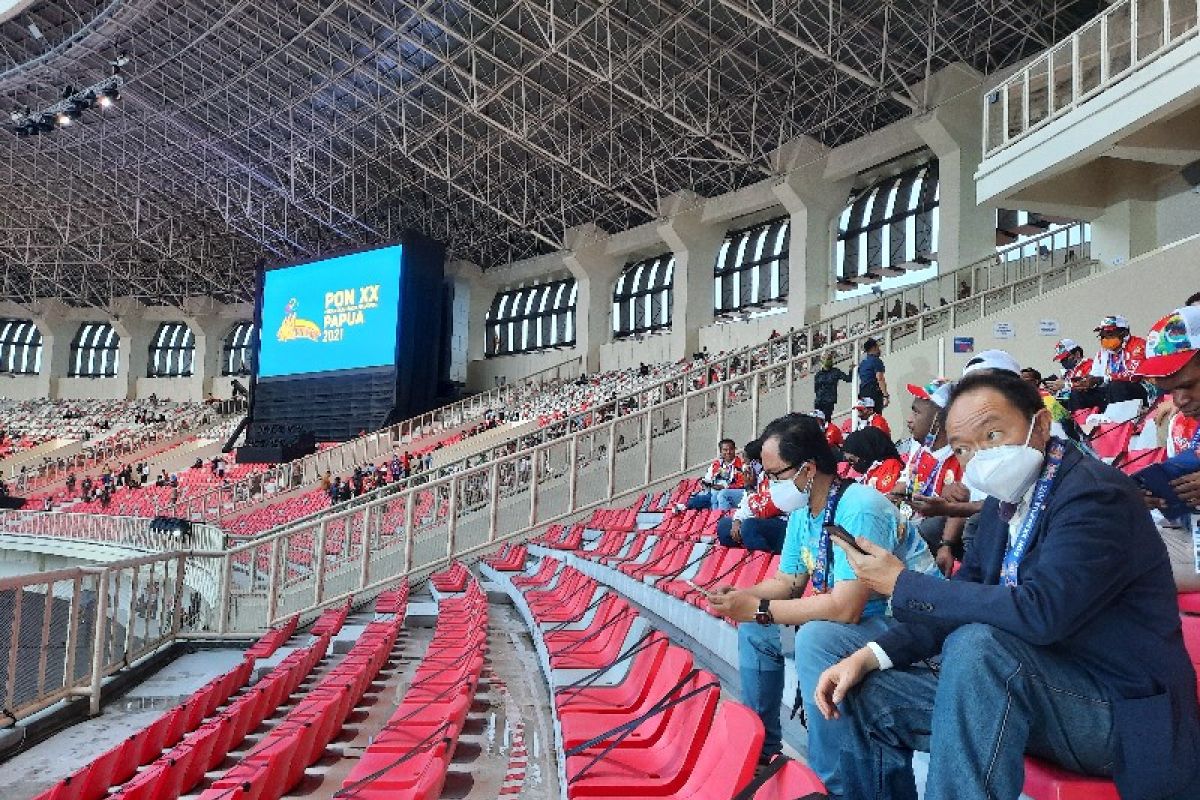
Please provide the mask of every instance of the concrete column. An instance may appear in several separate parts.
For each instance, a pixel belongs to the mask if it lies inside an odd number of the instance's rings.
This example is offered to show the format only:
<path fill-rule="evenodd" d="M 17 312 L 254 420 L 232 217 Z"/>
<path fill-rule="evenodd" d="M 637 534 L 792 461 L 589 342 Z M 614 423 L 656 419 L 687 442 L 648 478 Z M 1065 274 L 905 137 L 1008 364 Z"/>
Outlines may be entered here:
<path fill-rule="evenodd" d="M 975 173 L 982 156 L 982 133 L 978 90 L 983 76 L 966 66 L 956 65 L 941 71 L 930 79 L 929 94 L 931 104 L 940 104 L 932 111 L 914 121 L 914 129 L 936 155 L 939 163 L 940 219 L 937 247 L 939 271 L 943 273 L 991 256 L 995 251 L 995 207 L 977 205 Z"/>
<path fill-rule="evenodd" d="M 565 237 L 567 251 L 564 255 L 564 263 L 577 281 L 576 324 L 576 349 L 584 357 L 584 372 L 594 372 L 600 369 L 600 348 L 611 340 L 611 311 L 614 286 L 624 266 L 624 259 L 607 254 L 608 234 L 593 223 L 567 230 Z"/>
<path fill-rule="evenodd" d="M 138 299 L 130 297 L 114 298 L 110 305 L 111 321 L 120 338 L 119 347 L 119 363 L 115 379 L 122 387 L 118 393 L 122 398 L 133 399 L 137 397 L 137 380 L 147 375 L 150 342 L 161 320 L 146 318 L 147 306 Z"/>
<path fill-rule="evenodd" d="M 20 396 L 58 398 L 58 381 L 69 373 L 70 345 L 79 323 L 69 317 L 70 308 L 59 301 L 48 300 L 37 302 L 29 306 L 25 313 L 12 313 L 13 318 L 31 318 L 42 334 L 42 354 L 40 375 L 19 379 L 23 382 L 27 380 L 32 381 Z"/>
<path fill-rule="evenodd" d="M 715 322 L 714 301 L 714 270 L 716 259 L 728 228 L 728 222 L 707 222 L 702 221 L 705 199 L 691 191 L 681 191 L 659 201 L 659 212 L 665 218 L 658 226 L 659 235 L 672 250 L 675 260 L 673 290 L 672 328 L 674 332 L 672 359 L 684 358 L 699 349 L 699 330 Z"/>
<path fill-rule="evenodd" d="M 775 167 L 785 174 L 772 189 L 790 215 L 788 325 L 796 327 L 819 320 L 822 304 L 832 300 L 834 279 L 833 246 L 836 235 L 833 225 L 844 207 L 853 183 L 850 178 L 834 181 L 824 177 L 829 149 L 817 141 L 807 137 L 799 137 L 773 153 Z"/>
<path fill-rule="evenodd" d="M 467 261 L 457 260 L 447 263 L 445 270 L 446 279 L 452 281 L 455 297 L 451 343 L 452 359 L 457 359 L 461 353 L 466 355 L 462 368 L 463 374 L 466 375 L 466 363 L 483 359 L 485 355 L 486 335 L 485 319 L 494 297 L 496 288 L 479 266 Z M 452 361 L 452 372 L 456 362 Z"/>
<path fill-rule="evenodd" d="M 184 316 L 182 320 L 189 326 L 195 338 L 195 349 L 193 359 L 193 375 L 190 381 L 194 384 L 189 395 L 198 399 L 205 399 L 210 393 L 223 398 L 230 396 L 228 380 L 222 378 L 222 358 L 224 341 L 238 317 L 231 318 L 223 314 L 223 306 L 211 298 L 203 297 L 186 298 L 183 306 Z"/>
<path fill-rule="evenodd" d="M 1108 207 L 1103 213 L 1092 221 L 1092 256 L 1107 266 L 1115 266 L 1157 248 L 1157 202 L 1146 200 L 1126 200 Z"/>

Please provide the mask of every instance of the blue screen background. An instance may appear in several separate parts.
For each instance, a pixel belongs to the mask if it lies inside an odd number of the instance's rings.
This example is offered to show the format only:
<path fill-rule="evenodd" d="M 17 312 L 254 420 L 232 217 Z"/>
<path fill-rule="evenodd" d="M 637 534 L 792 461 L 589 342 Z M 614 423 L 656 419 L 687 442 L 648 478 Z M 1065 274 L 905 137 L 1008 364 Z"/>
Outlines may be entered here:
<path fill-rule="evenodd" d="M 266 271 L 264 278 L 258 371 L 258 377 L 265 378 L 394 365 L 399 315 L 402 246 L 393 246 L 297 266 Z M 362 321 L 339 325 L 326 325 L 326 313 L 361 309 Z M 354 292 L 349 304 L 327 306 L 328 294 L 340 292 Z M 362 287 L 379 286 L 375 307 L 364 307 Z"/>

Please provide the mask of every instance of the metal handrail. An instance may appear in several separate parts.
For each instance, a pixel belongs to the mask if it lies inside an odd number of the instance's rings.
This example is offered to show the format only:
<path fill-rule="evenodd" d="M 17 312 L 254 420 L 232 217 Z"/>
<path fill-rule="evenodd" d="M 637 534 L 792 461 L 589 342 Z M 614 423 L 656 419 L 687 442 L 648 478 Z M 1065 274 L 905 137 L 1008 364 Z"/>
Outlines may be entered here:
<path fill-rule="evenodd" d="M 983 95 L 983 153 L 986 158 L 1021 140 L 1047 123 L 1071 111 L 1127 77 L 1138 69 L 1174 49 L 1200 32 L 1200 8 L 1192 2 L 1189 15 L 1179 19 L 1172 19 L 1172 6 L 1182 6 L 1177 0 L 1116 0 L 1100 14 Z M 1036 106 L 1030 99 L 1036 95 Z"/>

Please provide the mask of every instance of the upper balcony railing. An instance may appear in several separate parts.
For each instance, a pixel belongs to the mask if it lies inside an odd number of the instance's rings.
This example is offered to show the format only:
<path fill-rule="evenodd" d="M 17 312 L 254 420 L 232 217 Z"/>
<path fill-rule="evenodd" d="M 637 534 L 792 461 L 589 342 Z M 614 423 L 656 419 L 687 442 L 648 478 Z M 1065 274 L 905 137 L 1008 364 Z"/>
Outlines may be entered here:
<path fill-rule="evenodd" d="M 1087 24 L 1018 71 L 983 97 L 983 151 L 985 159 L 1096 96 L 1143 66 L 1196 35 L 1199 0 L 1119 0 Z"/>

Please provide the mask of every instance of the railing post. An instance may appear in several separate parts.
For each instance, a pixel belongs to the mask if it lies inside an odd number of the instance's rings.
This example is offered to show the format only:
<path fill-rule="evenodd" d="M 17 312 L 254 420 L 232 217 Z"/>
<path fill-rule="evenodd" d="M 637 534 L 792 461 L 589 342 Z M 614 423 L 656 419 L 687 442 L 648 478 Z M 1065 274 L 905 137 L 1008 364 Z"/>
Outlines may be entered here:
<path fill-rule="evenodd" d="M 1110 70 L 1108 43 L 1109 33 L 1108 28 L 1109 14 L 1102 14 L 1100 18 L 1100 77 L 1098 88 L 1103 86 L 1107 82 Z"/>
<path fill-rule="evenodd" d="M 231 586 L 232 556 L 228 551 L 222 558 L 221 589 L 219 595 L 220 599 L 218 629 L 218 633 L 223 634 L 227 633 L 229 628 L 229 615 L 231 604 L 230 590 Z"/>
<path fill-rule="evenodd" d="M 417 490 L 409 490 L 405 499 L 404 544 L 404 574 L 411 574 L 413 567 L 413 543 L 415 507 Z"/>
<path fill-rule="evenodd" d="M 185 581 L 187 558 L 185 554 L 180 554 L 177 560 L 175 589 L 173 601 L 173 607 L 170 631 L 173 638 L 182 629 L 182 606 Z M 164 562 L 164 573 L 166 568 L 165 564 L 170 562 Z"/>
<path fill-rule="evenodd" d="M 759 420 L 760 412 L 760 399 L 759 395 L 760 377 L 759 373 L 755 373 L 750 375 L 751 385 L 751 430 L 756 432 L 760 430 Z M 787 412 L 792 411 L 789 405 Z"/>
<path fill-rule="evenodd" d="M 488 544 L 495 542 L 498 532 L 499 479 L 499 463 L 493 463 L 489 470 L 489 511 Z M 572 479 L 572 491 L 575 486 Z M 570 473 L 574 478 L 574 470 Z"/>
<path fill-rule="evenodd" d="M 794 398 L 795 366 L 795 359 L 789 348 L 789 356 L 785 368 L 785 377 L 786 381 L 785 394 L 785 409 L 789 411 L 795 407 Z"/>
<path fill-rule="evenodd" d="M 47 583 L 47 589 L 43 606 L 43 621 L 40 639 L 39 665 L 37 676 L 37 692 L 39 696 L 44 694 L 50 629 L 50 622 L 53 616 L 53 581 Z M 19 646 L 19 629 L 14 628 L 13 644 L 14 648 Z"/>
<path fill-rule="evenodd" d="M 529 501 L 529 519 L 528 523 L 531 528 L 536 524 L 538 507 L 539 493 L 538 479 L 539 471 L 539 462 L 542 451 L 538 450 L 533 450 L 530 455 L 530 469 L 529 476 L 530 480 Z M 518 468 L 519 466 L 519 457 L 518 458 Z"/>
<path fill-rule="evenodd" d="M 318 524 L 315 539 L 315 546 L 316 550 L 313 561 L 315 577 L 314 584 L 314 594 L 313 607 L 321 604 L 324 591 L 325 569 L 326 558 L 325 549 L 327 530 L 327 519 L 322 519 Z"/>
<path fill-rule="evenodd" d="M 280 591 L 279 572 L 282 554 L 282 546 L 283 535 L 276 535 L 272 541 L 270 547 L 270 561 L 268 569 L 267 602 L 267 626 L 273 625 L 278 614 L 278 607 Z M 257 561 L 256 549 L 248 551 L 252 559 Z"/>
<path fill-rule="evenodd" d="M 724 386 L 718 382 L 715 388 L 717 396 L 716 403 L 716 437 L 718 441 L 724 437 L 725 423 L 725 398 L 726 394 Z"/>
<path fill-rule="evenodd" d="M 101 708 L 101 688 L 105 665 L 104 654 L 106 639 L 109 608 L 109 590 L 108 581 L 109 571 L 101 568 L 98 583 L 100 589 L 96 607 L 97 618 L 94 628 L 89 712 L 91 717 L 99 715 Z M 22 593 L 17 593 L 18 612 Z M 19 630 L 14 622 L 13 630 Z M 19 622 L 19 613 L 15 619 Z"/>
<path fill-rule="evenodd" d="M 615 493 L 616 438 L 616 418 L 614 417 L 609 426 L 609 438 L 607 450 L 607 491 L 606 498 L 611 499 Z"/>
<path fill-rule="evenodd" d="M 371 520 L 372 516 L 371 512 L 372 506 L 368 504 L 362 511 L 362 537 L 360 545 L 361 553 L 359 584 L 358 588 L 360 591 L 369 584 L 370 568 L 370 556 L 372 539 Z"/>
<path fill-rule="evenodd" d="M 446 558 L 454 559 L 456 543 L 458 514 L 457 502 L 459 493 L 458 489 L 460 481 L 457 475 L 451 475 L 448 503 Z"/>
<path fill-rule="evenodd" d="M 1009 129 L 1009 98 L 1008 81 L 1000 85 L 1001 98 L 1002 120 L 1002 142 L 1006 143 L 1010 140 Z"/>
<path fill-rule="evenodd" d="M 1139 2 L 1136 0 L 1130 0 L 1129 4 L 1130 10 L 1129 24 L 1130 24 L 1130 66 L 1131 70 L 1137 64 L 1138 58 L 1138 12 Z"/>
<path fill-rule="evenodd" d="M 78 639 L 80 608 L 83 576 L 77 575 L 72 582 L 72 593 L 68 623 L 64 672 L 64 688 L 70 688 L 76 683 L 75 668 L 76 654 L 78 647 Z"/>
<path fill-rule="evenodd" d="M 648 408 L 642 412 L 645 420 L 644 429 L 644 434 L 646 445 L 644 477 L 644 483 L 648 485 L 651 481 L 653 472 L 652 468 L 653 458 L 653 434 L 652 411 Z"/>

